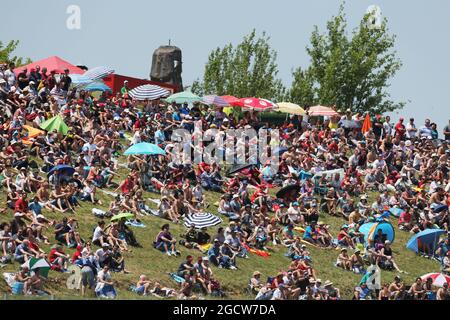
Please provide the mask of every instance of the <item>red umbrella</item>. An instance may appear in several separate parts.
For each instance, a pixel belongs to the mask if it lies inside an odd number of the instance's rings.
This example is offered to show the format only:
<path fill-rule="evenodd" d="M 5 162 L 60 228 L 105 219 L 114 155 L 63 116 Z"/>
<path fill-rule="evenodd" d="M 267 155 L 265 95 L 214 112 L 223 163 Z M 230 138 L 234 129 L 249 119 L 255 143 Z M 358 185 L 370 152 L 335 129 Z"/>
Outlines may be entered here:
<path fill-rule="evenodd" d="M 244 108 L 251 109 L 255 111 L 266 111 L 274 109 L 276 106 L 275 104 L 265 99 L 253 98 L 243 98 L 239 100 L 239 104 Z"/>
<path fill-rule="evenodd" d="M 450 286 L 450 276 L 444 275 L 446 274 L 436 273 L 428 273 L 430 274 L 426 274 L 421 277 L 422 280 L 425 281 L 429 278 L 432 278 L 433 282 L 432 281 L 432 285 L 439 287 L 442 287 L 444 283 L 448 283 Z"/>
<path fill-rule="evenodd" d="M 315 106 L 311 107 L 308 111 L 308 114 L 311 116 L 334 116 L 339 115 L 336 111 L 328 107 L 317 105 L 319 106 Z"/>
<path fill-rule="evenodd" d="M 223 96 L 220 97 L 225 100 L 230 106 L 241 106 L 239 102 L 239 98 L 237 98 L 233 96 L 227 95 Z"/>

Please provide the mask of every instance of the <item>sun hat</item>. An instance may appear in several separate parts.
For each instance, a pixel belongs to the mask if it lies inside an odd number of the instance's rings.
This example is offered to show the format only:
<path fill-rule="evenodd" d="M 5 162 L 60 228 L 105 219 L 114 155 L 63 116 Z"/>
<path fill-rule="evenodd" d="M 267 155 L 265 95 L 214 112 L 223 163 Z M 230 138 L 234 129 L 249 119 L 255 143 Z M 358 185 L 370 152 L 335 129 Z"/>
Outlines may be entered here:
<path fill-rule="evenodd" d="M 254 271 L 253 274 L 253 276 L 260 275 L 262 274 L 258 271 Z"/>
<path fill-rule="evenodd" d="M 334 285 L 332 284 L 334 283 L 328 280 L 326 280 L 324 284 L 325 287 L 330 286 Z"/>

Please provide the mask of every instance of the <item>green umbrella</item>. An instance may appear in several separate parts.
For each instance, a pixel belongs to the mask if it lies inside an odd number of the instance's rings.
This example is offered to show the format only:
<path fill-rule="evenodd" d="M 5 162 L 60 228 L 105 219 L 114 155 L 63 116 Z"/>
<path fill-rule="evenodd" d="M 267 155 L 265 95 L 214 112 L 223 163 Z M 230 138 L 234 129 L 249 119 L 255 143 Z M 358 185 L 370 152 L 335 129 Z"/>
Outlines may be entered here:
<path fill-rule="evenodd" d="M 64 135 L 66 135 L 69 129 L 67 125 L 64 122 L 61 116 L 59 115 L 58 115 L 44 122 L 40 125 L 41 128 L 49 132 L 53 132 L 55 129 L 58 133 L 62 133 Z"/>
<path fill-rule="evenodd" d="M 21 266 L 23 267 L 27 267 L 30 271 L 33 270 L 39 269 L 39 274 L 47 279 L 50 268 L 50 267 L 49 263 L 44 259 L 40 258 L 40 259 L 32 257 Z"/>
<path fill-rule="evenodd" d="M 135 216 L 131 213 L 121 213 L 117 215 L 116 215 L 111 218 L 111 222 L 123 219 L 123 218 L 127 219 L 132 218 Z"/>
<path fill-rule="evenodd" d="M 170 103 L 174 102 L 178 104 L 187 103 L 199 102 L 203 100 L 198 96 L 189 91 L 184 91 L 172 95 L 165 99 L 166 102 Z"/>

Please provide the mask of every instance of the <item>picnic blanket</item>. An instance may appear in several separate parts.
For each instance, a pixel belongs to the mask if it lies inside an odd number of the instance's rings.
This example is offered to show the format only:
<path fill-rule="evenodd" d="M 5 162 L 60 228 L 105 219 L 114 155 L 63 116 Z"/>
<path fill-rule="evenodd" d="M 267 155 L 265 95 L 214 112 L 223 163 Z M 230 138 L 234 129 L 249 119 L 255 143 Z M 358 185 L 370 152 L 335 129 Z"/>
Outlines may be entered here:
<path fill-rule="evenodd" d="M 101 189 L 99 190 L 106 194 L 111 196 L 115 197 L 119 196 L 117 195 L 119 194 L 106 190 Z"/>
<path fill-rule="evenodd" d="M 130 225 L 128 226 L 137 227 L 144 228 L 147 226 L 141 222 L 137 221 L 130 221 L 130 220 L 125 222 L 125 225 Z"/>
<path fill-rule="evenodd" d="M 3 273 L 3 277 L 8 286 L 11 288 L 11 291 L 13 295 L 22 295 L 23 293 L 24 287 L 24 283 L 22 282 L 14 281 L 15 273 Z"/>
<path fill-rule="evenodd" d="M 185 282 L 185 279 L 179 276 L 175 273 L 169 273 L 170 277 L 175 281 L 176 281 L 176 282 L 181 284 L 181 283 Z"/>
<path fill-rule="evenodd" d="M 242 245 L 248 252 L 253 253 L 262 257 L 267 258 L 270 256 L 270 253 L 263 250 L 259 250 L 257 249 L 251 248 L 245 244 L 243 243 Z"/>
<path fill-rule="evenodd" d="M 204 251 L 208 251 L 212 246 L 212 244 L 211 243 L 207 243 L 209 244 L 199 245 L 199 247 Z"/>

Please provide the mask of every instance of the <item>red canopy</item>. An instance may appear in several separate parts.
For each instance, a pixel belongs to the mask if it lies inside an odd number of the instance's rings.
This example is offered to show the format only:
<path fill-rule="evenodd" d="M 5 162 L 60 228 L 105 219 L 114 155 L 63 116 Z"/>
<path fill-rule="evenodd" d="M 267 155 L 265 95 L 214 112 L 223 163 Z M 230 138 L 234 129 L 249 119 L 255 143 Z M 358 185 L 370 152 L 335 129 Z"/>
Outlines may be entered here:
<path fill-rule="evenodd" d="M 273 103 L 267 100 L 263 99 L 248 97 L 250 98 L 246 98 L 238 99 L 240 100 L 233 105 L 244 107 L 243 108 L 251 109 L 255 111 L 267 111 L 272 109 L 276 106 Z"/>
<path fill-rule="evenodd" d="M 46 67 L 49 73 L 54 70 L 58 74 L 64 73 L 64 70 L 67 69 L 69 70 L 69 74 L 83 74 L 85 71 L 56 56 L 53 56 L 48 58 L 34 62 L 30 64 L 16 68 L 14 71 L 17 74 L 21 72 L 26 67 L 29 73 L 31 69 L 40 66 L 41 70 Z"/>

